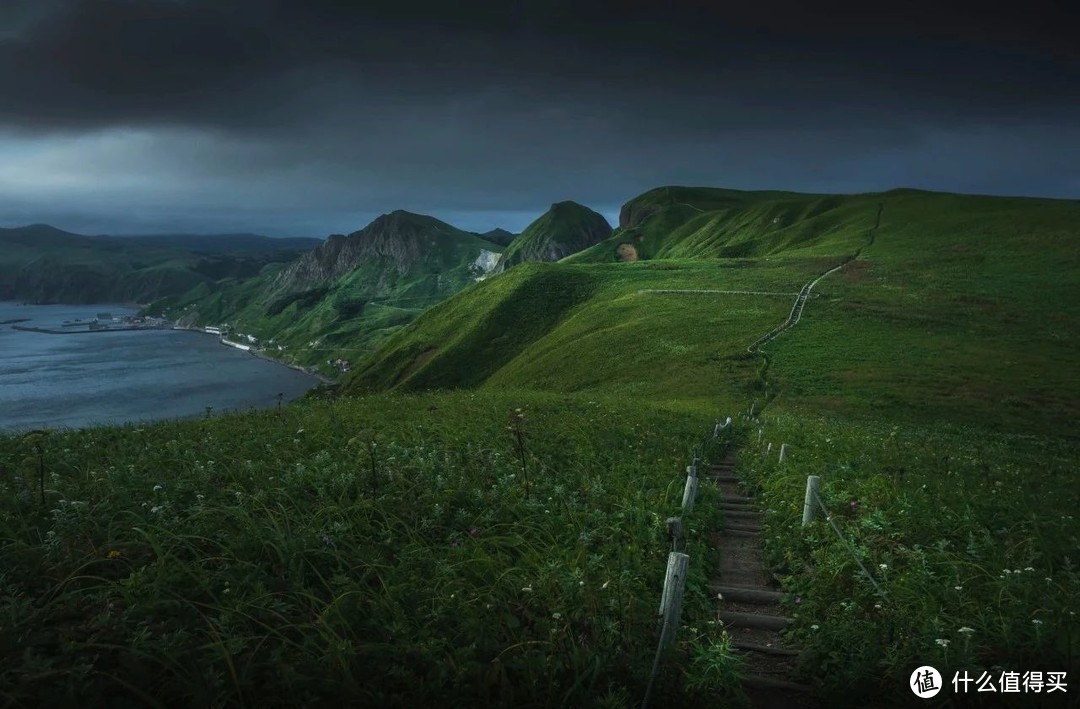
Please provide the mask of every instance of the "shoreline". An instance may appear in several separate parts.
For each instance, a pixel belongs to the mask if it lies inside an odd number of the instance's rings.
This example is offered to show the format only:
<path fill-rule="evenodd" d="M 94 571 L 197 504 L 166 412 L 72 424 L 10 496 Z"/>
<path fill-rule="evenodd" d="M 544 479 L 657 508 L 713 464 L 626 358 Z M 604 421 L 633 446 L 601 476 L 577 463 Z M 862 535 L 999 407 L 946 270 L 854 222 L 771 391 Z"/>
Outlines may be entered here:
<path fill-rule="evenodd" d="M 184 331 L 216 337 L 221 345 L 242 351 L 252 356 L 293 370 L 312 377 L 324 384 L 331 385 L 339 384 L 337 381 L 302 366 L 288 363 L 270 356 L 249 346 L 231 342 L 218 335 L 205 332 L 203 328 L 174 325 L 169 329 L 180 331 Z"/>

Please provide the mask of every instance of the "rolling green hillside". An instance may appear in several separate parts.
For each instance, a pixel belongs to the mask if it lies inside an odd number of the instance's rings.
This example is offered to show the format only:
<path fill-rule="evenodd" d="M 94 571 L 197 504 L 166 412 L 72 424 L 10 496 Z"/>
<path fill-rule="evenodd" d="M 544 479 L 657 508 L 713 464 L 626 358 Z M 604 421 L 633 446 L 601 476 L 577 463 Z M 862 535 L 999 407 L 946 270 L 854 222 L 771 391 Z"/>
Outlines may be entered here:
<path fill-rule="evenodd" d="M 529 261 L 555 261 L 594 245 L 610 236 L 612 229 L 603 216 L 571 200 L 552 204 L 550 209 L 529 225 L 507 248 L 494 271 L 500 273 L 516 264 Z"/>
<path fill-rule="evenodd" d="M 146 302 L 211 284 L 224 279 L 245 279 L 255 276 L 268 264 L 290 261 L 314 244 L 303 240 L 281 240 L 241 235 L 122 237 L 89 237 L 63 231 L 47 225 L 0 229 L 0 300 L 21 300 L 38 303 Z"/>
<path fill-rule="evenodd" d="M 603 244 L 553 265 L 538 265 L 477 285 L 426 314 L 356 370 L 350 386 L 360 389 L 460 386 L 459 379 L 435 374 L 445 361 L 483 361 L 482 385 L 563 391 L 592 390 L 622 391 L 684 399 L 729 392 L 749 393 L 759 362 L 744 351 L 753 340 L 784 320 L 801 285 L 862 250 L 859 259 L 819 283 L 798 327 L 768 345 L 775 394 L 792 404 L 869 413 L 884 406 L 899 416 L 969 420 L 976 412 L 999 424 L 1035 431 L 1066 430 L 1080 413 L 1080 376 L 1075 365 L 1075 335 L 1080 309 L 1080 251 L 1075 224 L 1080 223 L 1080 204 L 1064 201 L 951 195 L 902 190 L 878 194 L 830 197 L 672 189 L 652 191 L 623 208 L 625 225 Z M 613 251 L 630 234 L 649 256 L 636 263 L 616 263 Z M 495 328 L 514 357 L 494 363 L 479 350 Z M 647 293 L 648 289 L 760 291 L 793 295 Z M 516 297 L 530 285 L 547 297 Z M 556 277 L 576 287 L 543 285 Z M 482 375 L 470 369 L 471 385 Z"/>

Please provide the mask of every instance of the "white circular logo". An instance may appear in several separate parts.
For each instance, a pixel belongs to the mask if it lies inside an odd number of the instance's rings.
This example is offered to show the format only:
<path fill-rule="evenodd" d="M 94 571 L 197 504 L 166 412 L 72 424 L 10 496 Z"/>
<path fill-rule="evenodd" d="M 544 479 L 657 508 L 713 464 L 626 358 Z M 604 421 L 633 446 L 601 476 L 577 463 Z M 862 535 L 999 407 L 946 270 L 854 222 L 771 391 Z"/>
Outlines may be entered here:
<path fill-rule="evenodd" d="M 921 698 L 931 698 L 938 694 L 942 688 L 942 678 L 939 672 L 933 666 L 921 666 L 912 672 L 910 677 L 909 686 L 915 695 Z"/>

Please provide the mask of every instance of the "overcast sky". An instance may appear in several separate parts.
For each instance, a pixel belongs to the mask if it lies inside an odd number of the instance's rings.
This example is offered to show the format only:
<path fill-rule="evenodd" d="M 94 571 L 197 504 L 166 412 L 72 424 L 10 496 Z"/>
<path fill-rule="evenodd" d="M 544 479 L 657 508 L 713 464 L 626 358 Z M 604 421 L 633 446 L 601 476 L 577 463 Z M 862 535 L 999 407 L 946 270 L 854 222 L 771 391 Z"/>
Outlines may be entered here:
<path fill-rule="evenodd" d="M 42 221 L 82 233 L 231 232 L 318 236 L 356 230 L 379 214 L 401 208 L 434 215 L 466 229 L 522 228 L 554 202 L 572 198 L 614 219 L 622 202 L 652 187 L 671 184 L 831 192 L 875 191 L 900 186 L 952 191 L 1080 198 L 1080 26 L 1077 9 L 1049 10 L 1027 1 L 999 11 L 986 2 L 951 10 L 920 0 L 882 13 L 870 3 L 639 1 L 490 0 L 453 2 L 286 0 L 0 0 L 0 227 Z"/>

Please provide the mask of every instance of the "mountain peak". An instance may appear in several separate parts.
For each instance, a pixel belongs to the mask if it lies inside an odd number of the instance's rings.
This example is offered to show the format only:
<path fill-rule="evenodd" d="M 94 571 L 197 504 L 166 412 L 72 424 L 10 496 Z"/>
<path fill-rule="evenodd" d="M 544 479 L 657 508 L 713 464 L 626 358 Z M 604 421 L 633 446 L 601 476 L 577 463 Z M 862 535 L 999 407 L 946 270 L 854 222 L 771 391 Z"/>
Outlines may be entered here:
<path fill-rule="evenodd" d="M 553 203 L 549 210 L 528 226 L 510 245 L 494 271 L 500 272 L 517 263 L 528 261 L 554 261 L 591 246 L 609 237 L 613 229 L 602 215 L 572 200 Z"/>

